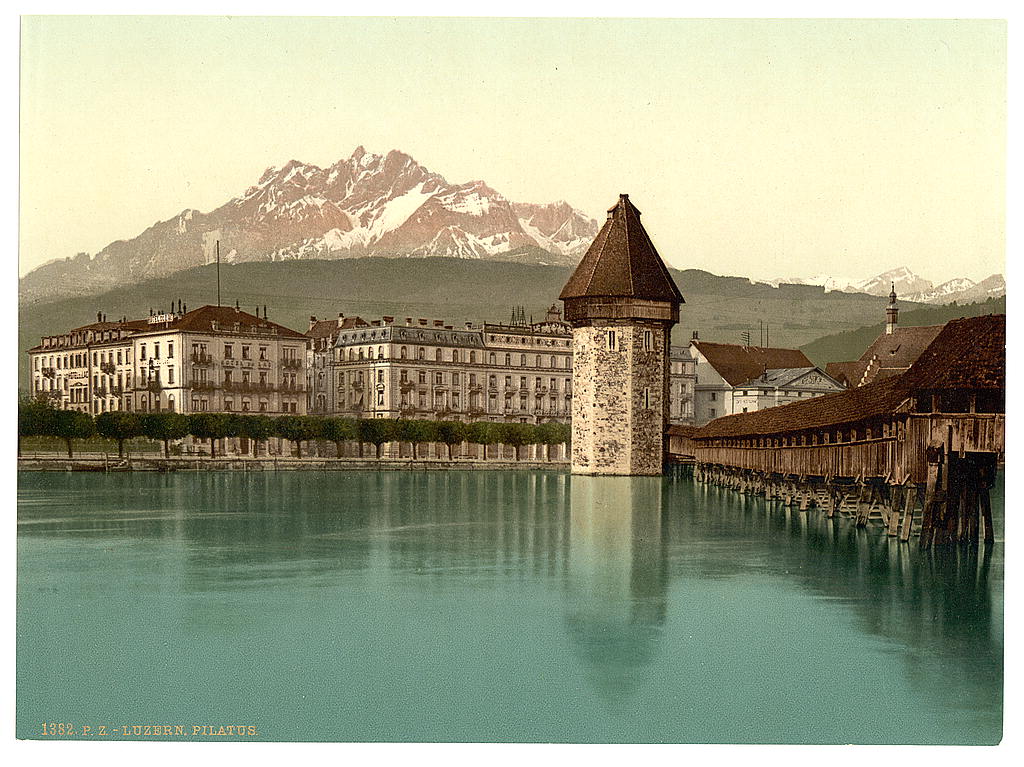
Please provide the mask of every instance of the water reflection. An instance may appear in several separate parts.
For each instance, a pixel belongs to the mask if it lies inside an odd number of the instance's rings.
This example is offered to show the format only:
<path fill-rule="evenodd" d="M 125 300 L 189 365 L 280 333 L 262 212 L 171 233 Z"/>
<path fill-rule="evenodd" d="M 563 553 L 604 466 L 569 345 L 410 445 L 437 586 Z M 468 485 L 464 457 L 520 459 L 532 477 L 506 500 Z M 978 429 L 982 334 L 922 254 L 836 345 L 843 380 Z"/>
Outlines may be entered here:
<path fill-rule="evenodd" d="M 627 714 L 643 704 L 666 712 L 657 734 L 667 740 L 733 741 L 738 721 L 748 722 L 744 663 L 758 663 L 789 684 L 791 722 L 748 733 L 747 740 L 989 742 L 998 739 L 1002 691 L 1002 542 L 982 549 L 922 552 L 872 529 L 690 482 L 656 478 L 569 477 L 559 473 L 495 472 L 260 473 L 259 474 L 124 475 L 30 474 L 19 477 L 19 665 L 39 679 L 53 672 L 45 658 L 69 651 L 65 620 L 91 624 L 90 653 L 105 642 L 113 620 L 160 636 L 161 647 L 200 648 L 229 669 L 232 647 L 245 642 L 251 656 L 235 675 L 253 674 L 268 695 L 284 695 L 295 676 L 268 677 L 263 655 L 279 651 L 281 664 L 303 656 L 330 660 L 319 673 L 325 686 L 348 687 L 360 667 L 365 667 L 374 706 L 393 712 L 395 728 L 424 720 L 420 711 L 400 717 L 409 689 L 377 692 L 387 672 L 407 658 L 414 679 L 423 665 L 443 677 L 448 701 L 474 700 L 473 682 L 522 695 L 505 703 L 502 715 L 527 723 L 544 695 L 550 721 L 592 722 L 606 739 L 649 739 Z M 784 595 L 795 635 L 779 634 L 786 642 L 807 638 L 817 664 L 846 664 L 844 696 L 871 699 L 879 690 L 916 718 L 898 728 L 893 712 L 862 706 L 847 719 L 868 718 L 850 736 L 839 717 L 825 721 L 798 708 L 811 692 L 804 646 L 787 656 L 785 647 L 767 647 L 748 614 L 764 615 L 764 596 Z M 696 733 L 674 710 L 700 703 L 718 689 L 720 711 Z M 519 737 L 555 741 L 570 730 L 529 729 L 525 723 Z M 564 716 L 590 697 L 597 698 L 587 717 Z M 880 681 L 865 671 L 891 660 L 890 676 Z M 139 640 L 133 648 L 143 669 L 152 643 Z M 998 530 L 1002 530 L 1001 482 L 992 504 Z M 466 739 L 486 738 L 488 730 L 466 726 Z M 475 711 L 444 710 L 469 722 Z M 174 685 L 170 670 L 167 679 L 137 683 Z M 134 646 L 115 645 L 126 656 Z"/>
<path fill-rule="evenodd" d="M 657 649 L 667 609 L 666 555 L 662 542 L 662 484 L 659 477 L 601 477 L 573 476 L 571 483 L 571 502 L 569 546 L 569 579 L 567 585 L 567 623 L 572 643 L 584 663 L 589 678 L 605 699 L 618 700 L 635 690 L 641 679 L 641 669 L 650 663 Z"/>

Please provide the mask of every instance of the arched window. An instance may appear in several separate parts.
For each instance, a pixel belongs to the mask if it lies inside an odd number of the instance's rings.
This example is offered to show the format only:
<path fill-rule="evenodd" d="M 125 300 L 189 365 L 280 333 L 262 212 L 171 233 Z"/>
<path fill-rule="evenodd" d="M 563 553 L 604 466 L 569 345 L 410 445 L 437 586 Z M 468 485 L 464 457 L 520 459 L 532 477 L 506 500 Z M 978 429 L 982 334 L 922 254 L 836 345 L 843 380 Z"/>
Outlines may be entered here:
<path fill-rule="evenodd" d="M 417 352 L 417 359 L 421 359 L 419 360 L 425 359 L 425 349 L 422 347 L 418 347 Z"/>
<path fill-rule="evenodd" d="M 377 353 L 378 359 L 384 359 L 384 355 L 383 346 L 378 346 L 378 351 Z"/>
<path fill-rule="evenodd" d="M 527 363 L 525 354 L 521 354 L 520 357 L 520 365 L 525 367 Z"/>
<path fill-rule="evenodd" d="M 358 352 L 358 359 L 363 361 L 364 357 L 364 351 L 361 347 Z"/>
<path fill-rule="evenodd" d="M 551 356 L 550 359 L 550 367 L 554 369 L 557 365 L 557 359 L 555 356 Z"/>
<path fill-rule="evenodd" d="M 511 364 L 511 355 L 506 353 L 505 358 L 505 366 L 510 368 Z"/>

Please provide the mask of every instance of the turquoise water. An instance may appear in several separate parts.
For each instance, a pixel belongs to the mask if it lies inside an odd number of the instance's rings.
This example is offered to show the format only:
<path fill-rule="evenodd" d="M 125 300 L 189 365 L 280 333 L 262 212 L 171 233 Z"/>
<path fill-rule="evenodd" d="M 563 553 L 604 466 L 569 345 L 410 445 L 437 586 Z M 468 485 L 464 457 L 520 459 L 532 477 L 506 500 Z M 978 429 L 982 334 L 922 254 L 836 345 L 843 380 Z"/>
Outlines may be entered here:
<path fill-rule="evenodd" d="M 241 725 L 244 740 L 897 743 L 996 743 L 1001 738 L 1003 605 L 1002 484 L 993 498 L 999 540 L 989 552 L 924 554 L 881 533 L 676 478 L 587 478 L 547 472 L 441 472 L 20 474 L 18 520 L 17 735 L 43 738 L 43 722 L 73 724 L 76 738 L 152 737 L 132 725 L 172 726 L 161 738 L 240 739 L 218 728 Z"/>

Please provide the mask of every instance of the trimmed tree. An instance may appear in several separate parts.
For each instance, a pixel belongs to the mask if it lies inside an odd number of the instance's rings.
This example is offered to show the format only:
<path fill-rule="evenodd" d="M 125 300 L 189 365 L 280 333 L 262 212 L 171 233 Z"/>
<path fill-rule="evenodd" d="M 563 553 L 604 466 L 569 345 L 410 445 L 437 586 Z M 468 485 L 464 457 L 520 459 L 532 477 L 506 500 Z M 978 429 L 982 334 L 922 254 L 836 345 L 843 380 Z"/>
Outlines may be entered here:
<path fill-rule="evenodd" d="M 297 457 L 302 459 L 302 442 L 317 438 L 321 431 L 321 423 L 319 419 L 301 416 L 289 416 L 278 417 L 275 422 L 275 433 L 295 444 L 297 449 Z"/>
<path fill-rule="evenodd" d="M 354 440 L 358 438 L 356 423 L 353 419 L 338 417 L 327 417 L 322 420 L 321 434 L 322 438 L 335 444 L 338 458 L 342 457 L 344 442 Z"/>
<path fill-rule="evenodd" d="M 55 419 L 57 411 L 47 400 L 38 399 L 20 398 L 18 409 L 18 454 L 21 455 L 21 437 L 52 436 L 56 434 Z"/>
<path fill-rule="evenodd" d="M 483 460 L 486 460 L 487 446 L 497 442 L 496 428 L 498 424 L 486 421 L 479 421 L 466 424 L 466 438 L 470 443 L 481 445 L 481 452 Z"/>
<path fill-rule="evenodd" d="M 520 460 L 520 448 L 525 445 L 534 443 L 534 427 L 529 424 L 515 423 L 502 423 L 498 425 L 498 432 L 499 442 L 513 446 L 515 451 L 515 460 Z"/>
<path fill-rule="evenodd" d="M 445 421 L 438 422 L 436 427 L 438 440 L 447 446 L 448 454 L 448 461 L 452 460 L 452 450 L 455 445 L 459 445 L 467 439 L 467 425 L 459 421 Z"/>
<path fill-rule="evenodd" d="M 373 444 L 376 450 L 376 458 L 380 460 L 383 445 L 396 438 L 398 431 L 395 420 L 381 418 L 361 419 L 355 424 L 360 444 L 366 443 Z"/>
<path fill-rule="evenodd" d="M 209 440 L 211 452 L 211 458 L 216 457 L 216 440 L 226 437 L 225 430 L 227 425 L 225 415 L 217 413 L 202 412 L 189 415 L 189 433 L 198 439 L 205 439 Z"/>
<path fill-rule="evenodd" d="M 253 442 L 252 454 L 255 458 L 258 452 L 258 445 L 266 442 L 269 438 L 275 434 L 275 425 L 273 419 L 264 415 L 253 415 L 242 418 L 241 432 Z"/>
<path fill-rule="evenodd" d="M 145 436 L 163 442 L 165 458 L 169 458 L 169 451 L 170 441 L 185 438 L 189 433 L 189 418 L 183 414 L 172 412 L 159 412 L 157 413 L 148 413 L 142 417 L 142 431 Z"/>
<path fill-rule="evenodd" d="M 407 420 L 397 422 L 396 437 L 402 441 L 406 441 L 412 443 L 413 459 L 418 459 L 418 444 L 427 442 L 435 441 L 437 437 L 437 422 L 419 419 Z"/>
<path fill-rule="evenodd" d="M 551 461 L 550 447 L 568 442 L 571 430 L 568 424 L 553 422 L 538 424 L 535 428 L 535 433 L 538 443 L 546 446 L 546 459 Z"/>
<path fill-rule="evenodd" d="M 95 420 L 96 431 L 101 437 L 117 440 L 119 458 L 124 458 L 124 443 L 127 439 L 131 439 L 140 436 L 143 432 L 141 419 L 137 414 L 124 411 L 107 411 L 98 415 Z"/>
<path fill-rule="evenodd" d="M 65 439 L 69 458 L 73 458 L 72 439 L 87 439 L 95 434 L 95 423 L 89 414 L 71 410 L 56 410 L 53 419 L 53 435 Z"/>

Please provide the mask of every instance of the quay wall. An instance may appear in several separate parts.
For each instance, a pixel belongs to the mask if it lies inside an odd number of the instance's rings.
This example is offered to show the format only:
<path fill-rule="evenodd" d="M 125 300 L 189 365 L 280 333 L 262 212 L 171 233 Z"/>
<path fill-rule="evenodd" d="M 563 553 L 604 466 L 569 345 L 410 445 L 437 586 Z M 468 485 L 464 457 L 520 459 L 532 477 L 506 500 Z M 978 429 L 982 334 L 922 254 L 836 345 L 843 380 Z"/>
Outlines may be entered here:
<path fill-rule="evenodd" d="M 104 472 L 141 471 L 167 472 L 172 471 L 334 471 L 357 470 L 391 471 L 456 470 L 548 470 L 567 471 L 568 461 L 502 460 L 457 459 L 451 461 L 440 459 L 402 459 L 302 458 L 255 458 L 135 457 L 123 459 L 107 458 L 25 457 L 18 459 L 18 471 L 81 471 Z"/>

